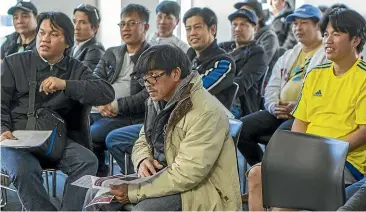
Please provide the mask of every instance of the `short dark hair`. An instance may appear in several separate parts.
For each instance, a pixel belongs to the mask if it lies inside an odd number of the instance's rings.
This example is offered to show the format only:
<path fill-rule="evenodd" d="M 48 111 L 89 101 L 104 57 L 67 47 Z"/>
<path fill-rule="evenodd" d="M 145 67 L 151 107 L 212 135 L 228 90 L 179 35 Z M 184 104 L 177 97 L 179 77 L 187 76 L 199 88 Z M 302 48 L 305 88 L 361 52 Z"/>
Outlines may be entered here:
<path fill-rule="evenodd" d="M 156 13 L 160 12 L 168 15 L 172 14 L 173 15 L 178 19 L 180 18 L 180 10 L 181 10 L 180 6 L 177 2 L 171 1 L 162 1 L 156 8 Z"/>
<path fill-rule="evenodd" d="M 74 44 L 74 26 L 70 18 L 65 14 L 61 12 L 45 12 L 39 14 L 38 18 L 36 31 L 38 35 L 41 24 L 43 21 L 49 19 L 50 21 L 51 27 L 53 27 L 57 29 L 62 29 L 64 33 L 65 40 L 66 42 L 69 46 L 65 51 L 64 53 L 67 55 Z"/>
<path fill-rule="evenodd" d="M 126 14 L 137 13 L 142 21 L 146 22 L 147 24 L 149 21 L 149 13 L 150 13 L 148 9 L 141 5 L 137 4 L 128 4 L 127 6 L 122 9 L 120 16 L 122 19 L 122 16 Z"/>
<path fill-rule="evenodd" d="M 336 8 L 329 13 L 324 16 L 321 22 L 321 31 L 323 35 L 329 22 L 335 31 L 340 32 L 347 33 L 352 40 L 355 36 L 356 37 L 360 38 L 360 42 L 356 49 L 358 53 L 362 52 L 365 43 L 366 37 L 366 22 L 364 17 L 354 10 L 342 8 Z"/>
<path fill-rule="evenodd" d="M 137 62 L 134 68 L 136 73 L 138 77 L 141 77 L 149 71 L 156 70 L 165 70 L 166 73 L 170 75 L 172 71 L 176 68 L 180 68 L 181 72 L 180 78 L 182 79 L 188 76 L 191 71 L 191 63 L 187 55 L 178 47 L 172 44 L 165 44 L 161 45 L 156 45 L 149 48 L 142 53 Z"/>
<path fill-rule="evenodd" d="M 101 20 L 100 14 L 98 9 L 95 7 L 91 5 L 87 4 L 81 4 L 76 8 L 74 9 L 73 13 L 74 15 L 76 11 L 80 11 L 85 13 L 88 17 L 89 22 L 91 23 L 92 27 L 95 27 L 100 24 Z"/>
<path fill-rule="evenodd" d="M 214 25 L 216 25 L 216 28 L 218 22 L 216 14 L 210 9 L 206 7 L 202 8 L 195 7 L 190 9 L 184 14 L 183 21 L 186 26 L 186 23 L 187 19 L 193 16 L 198 16 L 202 17 L 205 23 L 208 27 L 209 28 Z M 216 37 L 216 34 L 215 35 Z"/>

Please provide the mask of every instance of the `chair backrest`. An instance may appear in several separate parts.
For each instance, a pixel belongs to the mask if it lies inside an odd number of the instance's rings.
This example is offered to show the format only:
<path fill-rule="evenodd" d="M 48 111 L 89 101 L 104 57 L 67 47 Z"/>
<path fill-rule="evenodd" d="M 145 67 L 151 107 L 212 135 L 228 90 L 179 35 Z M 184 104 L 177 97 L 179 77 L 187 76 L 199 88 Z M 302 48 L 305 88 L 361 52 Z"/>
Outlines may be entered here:
<path fill-rule="evenodd" d="M 92 141 L 90 133 L 90 116 L 91 106 L 84 105 L 79 103 L 76 103 L 73 107 L 71 111 L 67 114 L 66 121 L 68 125 L 68 137 L 78 143 L 91 150 L 92 150 Z"/>
<path fill-rule="evenodd" d="M 236 148 L 238 143 L 238 142 L 242 126 L 242 121 L 241 121 L 237 119 L 229 119 L 229 123 L 230 127 L 229 125 L 230 134 L 232 137 L 234 141 L 235 145 Z"/>
<path fill-rule="evenodd" d="M 261 97 L 264 97 L 265 86 L 265 82 L 269 71 L 269 67 L 267 67 L 267 68 L 264 75 L 262 77 L 260 83 L 261 81 L 260 88 L 260 93 Z"/>
<path fill-rule="evenodd" d="M 220 96 L 218 97 L 217 97 L 220 101 L 227 109 L 231 111 L 231 108 L 234 101 L 236 97 L 239 87 L 239 85 L 237 83 L 233 82 L 233 84 L 229 87 L 220 92 Z"/>
<path fill-rule="evenodd" d="M 262 182 L 263 202 L 264 208 L 275 207 L 316 211 L 320 211 L 336 210 L 345 203 L 345 195 L 343 178 L 343 174 L 349 143 L 335 139 L 326 138 L 308 134 L 277 130 L 272 137 L 266 149 L 262 163 Z"/>

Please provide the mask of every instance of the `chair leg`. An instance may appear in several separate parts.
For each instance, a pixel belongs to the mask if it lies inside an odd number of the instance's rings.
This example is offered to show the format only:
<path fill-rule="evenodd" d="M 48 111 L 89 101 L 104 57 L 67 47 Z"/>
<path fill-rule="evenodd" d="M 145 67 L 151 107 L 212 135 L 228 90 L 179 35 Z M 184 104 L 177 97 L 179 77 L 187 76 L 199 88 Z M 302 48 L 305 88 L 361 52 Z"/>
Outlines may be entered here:
<path fill-rule="evenodd" d="M 125 153 L 125 164 L 123 165 L 125 165 L 124 169 L 125 167 L 124 171 L 125 169 L 125 173 L 123 174 L 127 175 L 128 174 L 129 160 L 129 154 Z"/>
<path fill-rule="evenodd" d="M 114 160 L 112 155 L 109 151 L 109 175 L 112 176 L 114 172 L 113 161 Z"/>
<path fill-rule="evenodd" d="M 1 189 L 1 202 L 0 207 L 2 208 L 6 206 L 7 204 L 7 193 L 6 189 L 2 188 Z"/>
<path fill-rule="evenodd" d="M 52 173 L 52 196 L 55 197 L 56 197 L 56 170 L 53 170 Z"/>
<path fill-rule="evenodd" d="M 243 180 L 243 193 L 246 193 L 247 187 L 247 182 L 246 173 L 248 169 L 248 165 L 246 160 L 244 159 L 243 163 L 244 163 L 243 169 L 244 173 Z"/>
<path fill-rule="evenodd" d="M 49 182 L 48 175 L 49 177 L 48 172 L 49 171 L 44 171 L 45 174 L 46 186 L 47 193 L 50 194 L 49 189 Z"/>

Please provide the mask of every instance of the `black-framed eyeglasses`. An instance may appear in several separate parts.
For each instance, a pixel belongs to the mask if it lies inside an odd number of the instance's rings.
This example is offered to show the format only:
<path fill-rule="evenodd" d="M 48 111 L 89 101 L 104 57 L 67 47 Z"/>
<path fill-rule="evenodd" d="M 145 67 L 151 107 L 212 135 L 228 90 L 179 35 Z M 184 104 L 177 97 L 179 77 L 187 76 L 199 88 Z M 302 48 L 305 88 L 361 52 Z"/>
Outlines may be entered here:
<path fill-rule="evenodd" d="M 138 79 L 137 80 L 140 85 L 143 86 L 146 84 L 144 83 L 149 83 L 151 85 L 155 84 L 158 81 L 156 80 L 166 74 L 166 72 L 161 72 L 160 74 L 147 76 L 148 77 L 142 77 Z"/>
<path fill-rule="evenodd" d="M 140 22 L 131 20 L 127 22 L 123 21 L 121 21 L 121 22 L 117 24 L 120 28 L 124 28 L 127 24 L 128 27 L 134 27 L 138 24 L 142 24 L 146 22 Z"/>
<path fill-rule="evenodd" d="M 97 11 L 96 7 L 93 6 L 88 4 L 81 4 L 74 10 L 83 9 L 84 9 L 88 11 L 96 13 L 95 14 L 95 16 L 98 22 L 100 19 L 100 18 Z"/>

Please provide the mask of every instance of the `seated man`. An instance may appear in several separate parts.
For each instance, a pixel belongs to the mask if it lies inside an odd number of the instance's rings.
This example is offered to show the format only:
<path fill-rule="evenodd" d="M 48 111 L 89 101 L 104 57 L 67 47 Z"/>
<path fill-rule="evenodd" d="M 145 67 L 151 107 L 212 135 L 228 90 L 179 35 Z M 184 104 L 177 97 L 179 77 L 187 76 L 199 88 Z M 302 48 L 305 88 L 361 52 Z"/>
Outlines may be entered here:
<path fill-rule="evenodd" d="M 258 44 L 264 48 L 269 68 L 265 81 L 265 85 L 271 76 L 272 70 L 280 55 L 278 54 L 279 46 L 279 41 L 277 35 L 270 25 L 265 24 L 268 18 L 266 17 L 265 12 L 262 7 L 262 4 L 256 0 L 246 0 L 237 3 L 233 6 L 237 9 L 245 8 L 253 10 L 256 14 L 258 18 L 257 30 L 254 38 L 257 44 Z"/>
<path fill-rule="evenodd" d="M 37 84 L 35 98 L 35 105 L 50 108 L 57 112 L 61 117 L 66 118 L 75 104 L 94 105 L 100 105 L 105 104 L 113 100 L 114 96 L 113 88 L 105 81 L 97 77 L 82 63 L 68 56 L 69 47 L 73 46 L 74 30 L 72 22 L 65 14 L 59 12 L 41 13 L 38 20 L 37 37 L 37 49 L 9 56 L 4 59 L 1 66 L 1 142 L 5 139 L 16 139 L 11 132 L 15 130 L 25 130 L 27 122 L 29 87 L 29 75 L 27 74 L 31 63 L 37 68 L 36 72 Z M 42 167 L 47 161 L 37 158 L 26 149 L 19 149 L 7 147 L 1 147 L 1 169 L 7 174 L 17 190 L 21 203 L 26 211 L 53 211 L 57 209 L 51 202 L 47 193 L 43 186 Z M 95 175 L 97 170 L 97 159 L 91 151 L 79 144 L 80 141 L 72 140 L 68 137 L 62 158 L 53 166 L 68 175 L 64 190 L 63 200 L 60 211 L 81 210 L 86 189 L 70 185 L 74 181 L 85 175 Z"/>
<path fill-rule="evenodd" d="M 35 42 L 37 23 L 37 17 L 38 11 L 34 4 L 30 2 L 19 2 L 8 10 L 8 14 L 13 16 L 13 23 L 15 30 L 15 32 L 11 34 L 6 36 L 6 40 L 1 46 L 1 51 L 0 55 L 1 61 L 7 56 L 17 52 L 22 52 L 26 50 L 30 50 L 35 49 L 36 45 L 35 46 Z"/>
<path fill-rule="evenodd" d="M 284 55 L 280 57 L 275 66 L 269 82 L 265 91 L 265 110 L 260 111 L 247 115 L 242 118 L 243 126 L 240 136 L 238 147 L 240 151 L 251 166 L 261 161 L 263 153 L 258 143 L 260 142 L 259 137 L 273 134 L 277 128 L 286 129 L 290 130 L 292 125 L 293 119 L 290 113 L 294 107 L 299 96 L 303 80 L 306 73 L 316 66 L 323 63 L 327 60 L 322 46 L 322 39 L 319 27 L 319 23 L 321 16 L 320 10 L 316 7 L 309 5 L 303 5 L 285 20 L 293 24 L 293 29 L 299 42 L 293 49 L 286 51 Z"/>
<path fill-rule="evenodd" d="M 148 95 L 145 88 L 138 83 L 135 74 L 134 66 L 141 53 L 151 46 L 145 40 L 146 33 L 149 28 L 149 12 L 144 6 L 136 4 L 130 4 L 121 10 L 121 19 L 119 24 L 120 28 L 121 37 L 125 44 L 107 49 L 105 54 L 97 66 L 94 72 L 97 75 L 111 83 L 115 91 L 116 96 L 114 101 L 108 104 L 99 106 L 92 111 L 91 116 L 91 132 L 94 152 L 97 156 L 99 161 L 98 172 L 98 176 L 106 176 L 109 170 L 105 164 L 105 140 L 109 132 L 120 127 L 127 126 L 134 124 L 143 123 L 144 117 L 144 103 Z"/>
<path fill-rule="evenodd" d="M 105 53 L 104 46 L 96 40 L 96 35 L 98 31 L 101 19 L 97 8 L 91 5 L 87 4 L 82 4 L 74 9 L 74 13 L 73 20 L 75 31 L 75 40 L 76 42 L 71 52 L 71 56 L 80 61 L 87 66 L 93 71 L 96 67 L 99 61 Z"/>
<path fill-rule="evenodd" d="M 184 22 L 186 26 L 187 34 L 187 39 L 191 47 L 188 51 L 188 55 L 191 55 L 190 59 L 194 61 L 192 67 L 198 71 L 202 78 L 204 88 L 224 102 L 226 94 L 222 91 L 232 85 L 235 72 L 235 64 L 230 56 L 225 51 L 218 47 L 215 38 L 216 34 L 217 18 L 214 12 L 207 8 L 191 8 L 184 16 Z M 138 135 L 137 133 L 143 125 L 139 124 L 138 125 L 117 129 L 111 132 L 106 139 L 106 145 L 114 157 L 121 168 L 123 173 L 129 173 L 133 171 L 132 169 L 124 170 L 124 159 L 125 153 L 131 154 L 132 147 L 135 142 Z"/>
<path fill-rule="evenodd" d="M 226 105 L 226 94 L 224 90 L 232 85 L 236 73 L 235 64 L 231 56 L 218 46 L 215 38 L 217 31 L 217 18 L 215 13 L 209 8 L 201 8 L 195 7 L 187 11 L 184 16 L 183 21 L 185 25 L 188 43 L 192 47 L 188 50 L 187 54 L 192 63 L 192 69 L 197 71 L 201 76 L 202 74 L 203 85 L 210 93 L 218 98 L 222 103 Z"/>
<path fill-rule="evenodd" d="M 140 77 L 140 83 L 144 84 L 150 95 L 146 107 L 146 118 L 139 138 L 133 148 L 132 158 L 134 165 L 140 176 L 149 176 L 156 173 L 160 169 L 167 168 L 150 182 L 137 185 L 128 185 L 124 184 L 112 186 L 110 191 L 120 203 L 101 205 L 102 210 L 119 210 L 125 203 L 137 203 L 133 209 L 137 211 L 169 211 L 226 210 L 237 211 L 242 209 L 234 143 L 229 132 L 229 123 L 222 106 L 202 85 L 202 79 L 196 71 L 190 72 L 190 63 L 188 57 L 178 47 L 167 45 L 158 45 L 150 48 L 142 54 L 136 66 Z M 89 203 L 95 191 L 89 190 L 85 203 Z"/>
<path fill-rule="evenodd" d="M 180 6 L 177 2 L 173 1 L 162 1 L 156 8 L 156 16 L 157 14 L 156 20 L 157 30 L 159 30 L 146 40 L 152 45 L 165 44 L 172 44 L 177 46 L 185 52 L 189 49 L 189 45 L 174 35 L 173 33 L 178 24 L 180 20 Z"/>
<path fill-rule="evenodd" d="M 335 9 L 334 11 L 326 15 L 322 22 L 321 29 L 324 36 L 324 41 L 326 56 L 331 62 L 320 65 L 311 70 L 307 75 L 298 104 L 294 110 L 293 115 L 295 119 L 292 127 L 292 131 L 299 132 L 304 132 L 321 136 L 335 138 L 349 142 L 350 146 L 344 172 L 345 184 L 350 184 L 358 181 L 362 179 L 366 172 L 366 63 L 359 57 L 366 40 L 366 22 L 364 18 L 355 11 L 347 9 Z M 260 167 L 259 166 L 252 169 L 249 174 L 249 205 L 251 210 L 263 210 Z"/>
<path fill-rule="evenodd" d="M 254 38 L 256 29 L 257 29 L 258 19 L 255 13 L 248 9 L 243 8 L 238 10 L 229 16 L 232 28 L 232 34 L 235 40 L 230 42 L 225 42 L 223 49 L 230 53 L 234 60 L 237 68 L 234 80 L 239 86 L 239 89 L 237 95 L 238 103 L 236 103 L 232 111 L 237 118 L 260 110 L 262 80 L 267 69 L 267 59 L 263 47 L 257 44 Z"/>

